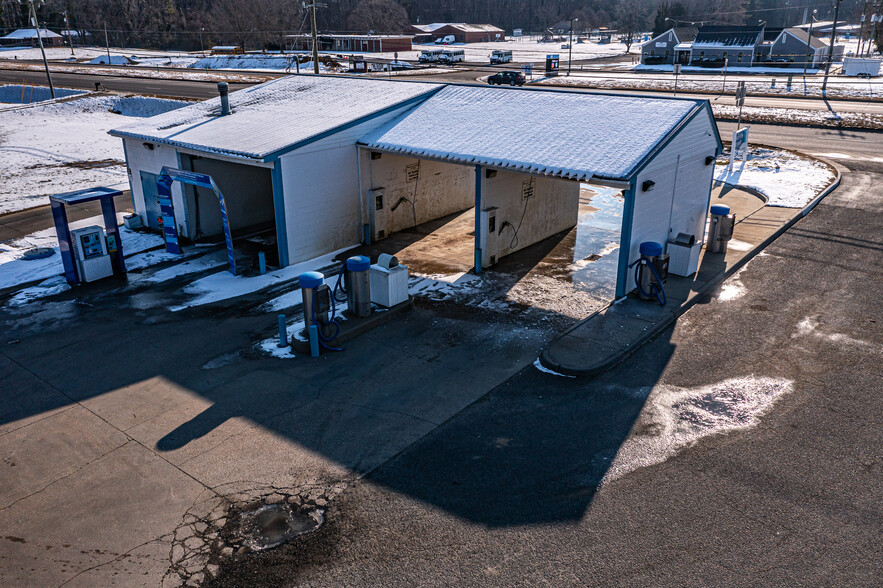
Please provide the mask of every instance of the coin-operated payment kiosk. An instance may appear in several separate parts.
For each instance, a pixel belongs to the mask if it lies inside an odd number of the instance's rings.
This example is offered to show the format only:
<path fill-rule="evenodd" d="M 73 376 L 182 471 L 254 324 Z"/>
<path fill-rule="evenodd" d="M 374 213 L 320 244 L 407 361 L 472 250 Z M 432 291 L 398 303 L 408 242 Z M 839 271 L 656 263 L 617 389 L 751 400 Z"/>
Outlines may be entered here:
<path fill-rule="evenodd" d="M 81 280 L 85 282 L 91 282 L 113 275 L 109 244 L 116 250 L 115 238 L 111 234 L 108 239 L 103 228 L 99 226 L 90 226 L 85 228 L 75 229 L 70 232 L 73 243 L 73 251 L 76 264 Z"/>
<path fill-rule="evenodd" d="M 50 202 L 66 279 L 72 285 L 98 280 L 116 274 L 126 274 L 125 265 L 113 197 L 122 195 L 122 192 L 103 187 L 94 188 L 50 196 Z M 104 227 L 96 225 L 70 230 L 66 210 L 68 206 L 78 205 L 95 201 L 100 201 Z"/>

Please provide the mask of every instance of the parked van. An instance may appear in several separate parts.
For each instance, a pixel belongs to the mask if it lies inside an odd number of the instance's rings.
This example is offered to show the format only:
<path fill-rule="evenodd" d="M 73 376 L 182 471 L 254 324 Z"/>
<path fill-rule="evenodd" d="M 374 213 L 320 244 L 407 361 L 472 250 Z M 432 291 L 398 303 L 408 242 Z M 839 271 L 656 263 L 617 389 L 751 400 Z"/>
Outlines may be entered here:
<path fill-rule="evenodd" d="M 494 50 L 491 55 L 490 60 L 490 64 L 501 64 L 511 62 L 513 58 L 512 51 Z"/>
<path fill-rule="evenodd" d="M 444 50 L 442 49 L 424 49 L 421 53 L 418 58 L 419 62 L 424 63 L 431 63 L 438 62 Z"/>
<path fill-rule="evenodd" d="M 462 49 L 445 49 L 439 57 L 439 62 L 451 65 L 455 63 L 465 61 L 465 51 Z"/>
<path fill-rule="evenodd" d="M 455 36 L 453 35 L 448 35 L 435 40 L 435 44 L 448 45 L 453 44 L 455 41 Z"/>

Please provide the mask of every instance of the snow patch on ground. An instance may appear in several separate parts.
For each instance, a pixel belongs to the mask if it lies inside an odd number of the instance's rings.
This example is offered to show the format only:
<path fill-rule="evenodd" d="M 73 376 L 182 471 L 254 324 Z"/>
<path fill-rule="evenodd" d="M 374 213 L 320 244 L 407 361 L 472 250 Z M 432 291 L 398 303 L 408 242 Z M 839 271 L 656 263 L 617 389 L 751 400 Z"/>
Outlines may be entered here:
<path fill-rule="evenodd" d="M 727 171 L 726 167 L 719 164 L 714 181 L 756 189 L 768 198 L 768 206 L 795 208 L 802 208 L 819 195 L 836 178 L 836 173 L 827 165 L 817 160 L 803 157 L 788 151 L 757 148 L 750 150 L 748 160 L 743 166 L 735 165 L 732 172 Z"/>
<path fill-rule="evenodd" d="M 544 366 L 542 364 L 539 358 L 537 358 L 532 365 L 541 372 L 552 375 L 562 377 L 571 378 L 575 378 L 575 376 L 568 375 L 559 373 Z"/>
<path fill-rule="evenodd" d="M 191 295 L 191 299 L 184 303 L 170 308 L 174 312 L 189 308 L 221 301 L 256 292 L 260 290 L 294 280 L 302 273 L 330 266 L 339 255 L 352 247 L 347 247 L 305 262 L 268 272 L 264 275 L 252 276 L 233 275 L 226 270 L 209 275 L 194 282 L 184 288 L 183 293 Z M 333 285 L 331 280 L 326 279 L 326 283 Z"/>
<path fill-rule="evenodd" d="M 127 190 L 128 183 L 121 140 L 108 135 L 107 131 L 120 125 L 124 117 L 146 117 L 184 106 L 187 102 L 143 97 L 91 96 L 65 102 L 37 106 L 4 112 L 0 136 L 0 206 L 0 214 L 48 204 L 48 195 L 92 187 L 98 185 Z"/>
<path fill-rule="evenodd" d="M 793 384 L 790 380 L 750 375 L 696 388 L 684 388 L 662 385 L 653 389 L 629 437 L 619 449 L 603 478 L 602 484 L 610 482 L 640 468 L 662 463 L 707 436 L 751 428 L 759 422 L 760 417 L 768 412 L 781 397 L 792 390 Z"/>

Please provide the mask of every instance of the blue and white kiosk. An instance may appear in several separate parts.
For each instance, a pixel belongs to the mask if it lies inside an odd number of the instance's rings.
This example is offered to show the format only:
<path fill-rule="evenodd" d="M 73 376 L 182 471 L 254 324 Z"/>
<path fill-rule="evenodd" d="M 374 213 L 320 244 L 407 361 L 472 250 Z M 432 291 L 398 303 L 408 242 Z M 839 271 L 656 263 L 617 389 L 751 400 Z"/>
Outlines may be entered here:
<path fill-rule="evenodd" d="M 126 273 L 123 251 L 117 221 L 114 201 L 115 197 L 121 195 L 121 191 L 103 187 L 87 189 L 50 196 L 50 204 L 56 231 L 66 279 L 72 286 L 85 282 L 89 282 L 115 274 L 121 275 Z M 86 203 L 96 200 L 100 201 L 102 212 L 104 227 L 94 226 L 71 230 L 67 219 L 66 206 Z"/>

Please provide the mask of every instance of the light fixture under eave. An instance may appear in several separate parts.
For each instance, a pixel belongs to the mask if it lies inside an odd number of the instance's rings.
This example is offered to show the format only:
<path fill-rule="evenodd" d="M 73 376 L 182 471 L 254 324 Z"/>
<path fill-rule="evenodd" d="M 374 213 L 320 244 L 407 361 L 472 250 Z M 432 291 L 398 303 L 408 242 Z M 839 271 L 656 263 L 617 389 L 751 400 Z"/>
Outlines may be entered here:
<path fill-rule="evenodd" d="M 645 180 L 642 184 L 642 191 L 646 192 L 651 191 L 653 190 L 655 186 L 655 182 L 654 182 L 650 180 Z"/>

